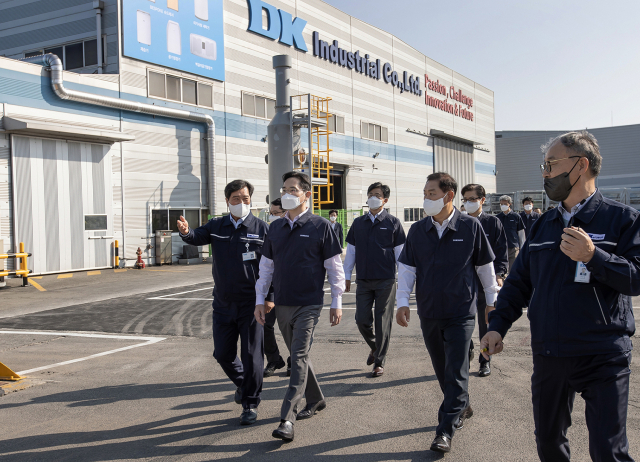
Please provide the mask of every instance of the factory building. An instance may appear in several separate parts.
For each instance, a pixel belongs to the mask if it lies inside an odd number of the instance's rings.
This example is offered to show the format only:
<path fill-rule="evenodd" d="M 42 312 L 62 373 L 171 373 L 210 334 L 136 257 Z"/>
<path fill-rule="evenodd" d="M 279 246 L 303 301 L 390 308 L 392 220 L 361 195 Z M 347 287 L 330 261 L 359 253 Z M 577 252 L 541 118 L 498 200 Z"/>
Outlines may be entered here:
<path fill-rule="evenodd" d="M 378 180 L 390 185 L 392 193 L 388 209 L 408 227 L 422 216 L 422 190 L 427 174 L 444 169 L 461 183 L 479 182 L 490 192 L 496 192 L 494 92 L 421 53 L 398 38 L 318 0 L 77 0 L 0 2 L 0 237 L 5 251 L 13 251 L 21 241 L 34 256 L 30 264 L 36 275 L 113 266 L 113 242 L 118 239 L 127 267 L 133 264 L 139 246 L 146 264 L 156 264 L 155 230 L 176 230 L 175 220 L 183 214 L 194 228 L 212 216 L 227 213 L 223 192 L 225 183 L 241 177 L 254 183 L 253 208 L 257 214 L 266 208 L 269 191 L 267 156 L 268 126 L 276 110 L 276 85 L 273 56 L 291 56 L 290 89 L 291 95 L 313 95 L 328 102 L 325 125 L 331 133 L 321 146 L 329 152 L 330 170 L 326 183 L 332 185 L 331 202 L 323 200 L 318 209 L 340 209 L 348 221 L 366 209 L 367 186 Z M 309 151 L 308 132 L 301 130 L 300 153 Z M 59 70 L 51 68 L 52 61 L 37 57 L 44 53 L 58 56 Z M 174 261 L 183 244 L 173 239 Z"/>

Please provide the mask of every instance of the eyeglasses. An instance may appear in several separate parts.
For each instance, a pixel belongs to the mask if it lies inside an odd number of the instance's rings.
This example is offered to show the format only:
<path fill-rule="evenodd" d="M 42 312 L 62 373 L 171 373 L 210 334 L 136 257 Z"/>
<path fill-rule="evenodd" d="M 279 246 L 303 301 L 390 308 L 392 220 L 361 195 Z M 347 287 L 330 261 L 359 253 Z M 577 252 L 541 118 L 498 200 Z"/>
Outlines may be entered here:
<path fill-rule="evenodd" d="M 471 197 L 469 198 L 463 198 L 463 202 L 474 202 L 479 201 L 482 199 L 479 197 Z"/>
<path fill-rule="evenodd" d="M 296 196 L 304 192 L 304 191 L 297 188 L 284 188 L 284 187 L 280 189 L 280 192 L 286 194 L 296 195 Z"/>
<path fill-rule="evenodd" d="M 570 156 L 570 157 L 559 159 L 558 160 L 546 161 L 542 164 L 540 164 L 540 168 L 542 173 L 547 172 L 547 173 L 551 173 L 552 167 L 552 165 L 559 162 L 567 159 L 576 158 L 581 158 L 585 156 Z"/>

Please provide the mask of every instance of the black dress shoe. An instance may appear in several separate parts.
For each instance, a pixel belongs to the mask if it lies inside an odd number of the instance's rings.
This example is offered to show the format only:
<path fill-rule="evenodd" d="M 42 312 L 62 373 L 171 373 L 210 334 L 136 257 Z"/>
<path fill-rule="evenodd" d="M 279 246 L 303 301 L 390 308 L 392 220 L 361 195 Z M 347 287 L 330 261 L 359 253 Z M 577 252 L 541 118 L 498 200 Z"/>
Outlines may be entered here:
<path fill-rule="evenodd" d="M 445 436 L 437 435 L 430 446 L 430 450 L 433 451 L 443 453 L 447 453 L 451 451 L 451 439 Z"/>
<path fill-rule="evenodd" d="M 467 419 L 471 418 L 473 415 L 473 411 L 471 407 L 472 406 L 468 406 L 461 414 L 458 421 L 454 426 L 455 426 L 456 430 L 461 430 L 464 426 L 464 421 Z"/>
<path fill-rule="evenodd" d="M 275 362 L 269 362 L 265 368 L 262 376 L 266 378 L 272 376 L 275 374 L 276 370 L 283 368 L 286 364 L 282 358 L 280 358 L 279 361 Z"/>
<path fill-rule="evenodd" d="M 240 387 L 238 387 L 235 392 L 235 394 L 234 399 L 237 404 L 242 404 L 242 392 Z"/>
<path fill-rule="evenodd" d="M 242 412 L 240 422 L 241 425 L 250 425 L 256 422 L 257 418 L 257 409 L 253 408 L 245 408 Z"/>
<path fill-rule="evenodd" d="M 367 359 L 367 360 L 366 364 L 369 366 L 372 365 L 375 361 L 375 355 L 374 357 L 375 350 L 371 350 L 371 351 Z"/>
<path fill-rule="evenodd" d="M 294 432 L 293 423 L 289 421 L 282 421 L 277 429 L 273 431 L 272 435 L 274 438 L 281 439 L 285 441 L 293 441 L 294 437 Z"/>
<path fill-rule="evenodd" d="M 479 370 L 479 374 L 478 372 L 479 377 L 486 377 L 491 375 L 491 370 L 489 361 L 481 364 Z"/>
<path fill-rule="evenodd" d="M 307 419 L 313 417 L 316 413 L 321 411 L 326 408 L 326 401 L 322 400 L 312 405 L 307 404 L 301 412 L 297 414 L 297 419 L 300 420 Z"/>

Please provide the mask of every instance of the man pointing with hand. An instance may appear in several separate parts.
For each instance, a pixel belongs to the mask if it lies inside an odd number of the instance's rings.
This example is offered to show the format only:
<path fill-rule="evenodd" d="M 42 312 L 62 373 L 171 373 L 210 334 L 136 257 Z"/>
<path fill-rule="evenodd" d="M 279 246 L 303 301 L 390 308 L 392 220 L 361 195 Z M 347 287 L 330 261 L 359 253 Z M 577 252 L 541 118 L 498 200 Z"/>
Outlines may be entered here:
<path fill-rule="evenodd" d="M 553 139 L 543 147 L 545 162 L 541 166 L 545 190 L 550 199 L 561 203 L 557 208 L 544 214 L 532 227 L 523 249 L 498 296 L 496 308 L 489 316 L 489 330 L 481 342 L 487 356 L 501 352 L 504 348 L 503 339 L 511 326 L 522 314 L 522 307 L 528 304 L 533 358 L 532 395 L 537 450 L 541 461 L 565 462 L 570 460 L 569 442 L 566 436 L 576 393 L 580 393 L 585 402 L 590 454 L 593 461 L 631 461 L 626 429 L 632 343 L 635 326 L 631 297 L 640 295 L 640 220 L 638 211 L 602 196 L 595 185 L 602 161 L 597 140 L 586 131 L 566 133 Z"/>
<path fill-rule="evenodd" d="M 255 300 L 255 287 L 263 243 L 268 231 L 268 225 L 251 214 L 250 207 L 254 187 L 245 180 L 234 180 L 225 187 L 225 198 L 230 211 L 229 215 L 213 219 L 197 229 L 190 229 L 188 222 L 182 216 L 176 225 L 184 242 L 197 246 L 211 244 L 213 260 L 212 271 L 214 283 L 213 296 L 213 328 L 214 356 L 226 374 L 236 386 L 235 401 L 243 406 L 241 425 L 248 425 L 256 422 L 263 382 L 263 326 L 257 323 L 253 315 Z M 238 337 L 241 341 L 241 361 L 237 355 Z"/>

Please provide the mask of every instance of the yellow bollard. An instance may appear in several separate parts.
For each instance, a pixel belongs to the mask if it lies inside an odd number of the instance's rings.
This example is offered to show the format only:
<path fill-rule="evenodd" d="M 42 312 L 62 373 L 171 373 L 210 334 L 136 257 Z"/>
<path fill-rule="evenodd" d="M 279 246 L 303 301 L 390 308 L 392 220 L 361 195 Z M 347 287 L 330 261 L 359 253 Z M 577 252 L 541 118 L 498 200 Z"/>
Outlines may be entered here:
<path fill-rule="evenodd" d="M 27 257 L 21 257 L 20 266 L 20 270 L 27 270 Z M 21 253 L 25 253 L 25 249 L 24 244 L 25 243 L 21 242 L 19 244 L 19 252 Z"/>
<path fill-rule="evenodd" d="M 115 268 L 119 268 L 119 244 L 118 240 L 115 240 L 114 245 L 115 264 Z"/>
<path fill-rule="evenodd" d="M 19 380 L 23 378 L 4 364 L 0 362 L 0 380 L 9 381 L 15 381 Z"/>

